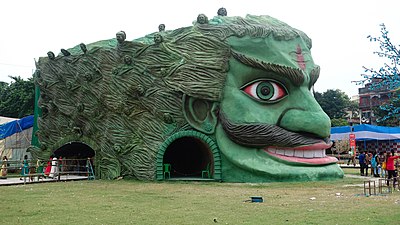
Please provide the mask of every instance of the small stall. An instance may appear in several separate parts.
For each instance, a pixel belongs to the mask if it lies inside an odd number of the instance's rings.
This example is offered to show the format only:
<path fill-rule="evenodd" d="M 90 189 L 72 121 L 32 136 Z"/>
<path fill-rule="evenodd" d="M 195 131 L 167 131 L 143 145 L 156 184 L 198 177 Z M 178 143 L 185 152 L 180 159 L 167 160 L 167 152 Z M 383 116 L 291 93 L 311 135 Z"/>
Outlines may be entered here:
<path fill-rule="evenodd" d="M 359 125 L 351 126 L 331 127 L 331 141 L 345 140 L 349 140 L 350 134 L 354 134 L 356 139 L 357 149 L 360 149 L 368 151 L 375 151 L 379 152 L 384 151 L 389 151 L 392 149 L 396 151 L 400 150 L 400 127 L 391 127 L 377 126 L 366 124 Z"/>

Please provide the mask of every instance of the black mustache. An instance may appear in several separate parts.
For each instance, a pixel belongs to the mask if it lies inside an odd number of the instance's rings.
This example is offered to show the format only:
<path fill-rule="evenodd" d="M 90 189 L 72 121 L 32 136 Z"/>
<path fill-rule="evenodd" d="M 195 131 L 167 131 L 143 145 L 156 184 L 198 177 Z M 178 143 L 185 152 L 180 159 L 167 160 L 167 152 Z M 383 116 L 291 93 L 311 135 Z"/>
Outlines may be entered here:
<path fill-rule="evenodd" d="M 240 145 L 252 147 L 265 147 L 269 146 L 286 147 L 294 147 L 304 145 L 309 145 L 321 142 L 324 139 L 313 137 L 308 136 L 298 133 L 289 131 L 285 129 L 275 125 L 265 124 L 237 124 L 227 119 L 225 115 L 220 110 L 219 115 L 219 119 L 222 126 L 225 132 L 232 141 Z"/>

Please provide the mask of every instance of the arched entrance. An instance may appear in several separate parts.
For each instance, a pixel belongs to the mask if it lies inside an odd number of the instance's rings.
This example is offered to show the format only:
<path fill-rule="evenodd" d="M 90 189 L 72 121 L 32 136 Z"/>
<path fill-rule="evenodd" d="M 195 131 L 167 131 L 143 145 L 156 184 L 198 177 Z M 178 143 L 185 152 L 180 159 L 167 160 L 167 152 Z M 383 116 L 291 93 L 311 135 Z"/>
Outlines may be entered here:
<path fill-rule="evenodd" d="M 94 179 L 94 164 L 95 151 L 88 145 L 82 142 L 73 141 L 65 144 L 60 147 L 53 152 L 54 156 L 59 159 L 62 158 L 61 164 L 62 166 L 60 169 L 62 173 L 64 172 L 70 174 L 74 174 L 87 176 L 91 179 Z"/>
<path fill-rule="evenodd" d="M 202 171 L 206 169 L 208 164 L 213 165 L 213 158 L 211 153 L 206 144 L 201 140 L 197 138 L 193 137 L 183 137 L 173 141 L 168 147 L 164 153 L 163 162 L 165 164 L 171 164 L 171 169 L 170 176 L 175 178 L 180 177 L 185 177 L 189 178 L 202 177 Z"/>
<path fill-rule="evenodd" d="M 164 180 L 164 169 L 166 164 L 171 165 L 170 172 L 167 177 L 173 179 L 181 179 L 185 180 L 211 178 L 217 180 L 221 180 L 221 160 L 218 148 L 212 139 L 202 133 L 194 131 L 183 131 L 175 134 L 170 137 L 163 143 L 157 156 L 157 170 L 156 172 L 157 180 Z M 210 176 L 207 175 L 209 171 Z"/>
<path fill-rule="evenodd" d="M 80 142 L 69 142 L 59 148 L 55 151 L 52 153 L 58 158 L 61 156 L 67 158 L 65 157 L 86 158 L 92 158 L 96 155 L 95 154 L 94 150 L 89 146 L 84 143 Z"/>

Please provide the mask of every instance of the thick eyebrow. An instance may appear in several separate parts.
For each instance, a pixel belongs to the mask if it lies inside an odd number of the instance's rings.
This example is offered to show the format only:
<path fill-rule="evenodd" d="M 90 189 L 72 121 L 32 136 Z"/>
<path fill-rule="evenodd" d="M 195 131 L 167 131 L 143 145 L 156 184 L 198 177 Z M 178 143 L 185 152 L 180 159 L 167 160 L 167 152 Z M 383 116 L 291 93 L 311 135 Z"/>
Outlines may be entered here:
<path fill-rule="evenodd" d="M 232 54 L 234 58 L 238 60 L 242 63 L 249 66 L 270 72 L 271 71 L 281 75 L 284 77 L 288 78 L 294 85 L 299 86 L 304 82 L 304 75 L 302 71 L 303 70 L 282 65 L 275 64 L 259 60 L 255 58 L 253 58 L 249 56 L 232 51 Z"/>
<path fill-rule="evenodd" d="M 315 84 L 319 77 L 320 73 L 320 67 L 317 65 L 311 70 L 310 75 L 309 89 L 311 89 L 311 87 Z"/>

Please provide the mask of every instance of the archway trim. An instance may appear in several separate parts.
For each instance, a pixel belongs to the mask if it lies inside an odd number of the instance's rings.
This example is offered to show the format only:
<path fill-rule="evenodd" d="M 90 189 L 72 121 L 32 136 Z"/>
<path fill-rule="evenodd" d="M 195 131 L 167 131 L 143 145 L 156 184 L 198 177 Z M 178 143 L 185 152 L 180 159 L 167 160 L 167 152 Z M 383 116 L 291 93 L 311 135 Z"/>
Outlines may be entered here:
<path fill-rule="evenodd" d="M 185 137 L 192 137 L 197 138 L 203 141 L 207 145 L 213 156 L 214 163 L 214 167 L 213 169 L 214 173 L 213 178 L 215 180 L 222 180 L 221 158 L 219 149 L 215 141 L 203 133 L 191 130 L 181 131 L 174 134 L 165 140 L 161 145 L 157 154 L 156 167 L 156 180 L 163 180 L 163 159 L 165 152 L 170 144 L 176 140 Z"/>
<path fill-rule="evenodd" d="M 56 150 L 65 145 L 71 142 L 76 142 L 84 144 L 93 149 L 96 155 L 98 147 L 98 146 L 95 142 L 88 138 L 84 137 L 78 137 L 78 138 L 72 135 L 71 135 L 63 138 L 57 142 L 53 144 L 51 150 L 50 150 L 52 155 L 53 154 L 55 150 Z"/>
<path fill-rule="evenodd" d="M 98 154 L 99 152 L 99 146 L 96 142 L 91 139 L 84 136 L 70 135 L 68 135 L 63 137 L 63 138 L 51 145 L 50 150 L 50 155 L 53 154 L 56 150 L 69 143 L 74 142 L 80 143 L 85 145 L 92 149 L 94 151 L 95 157 L 93 164 L 95 169 L 94 173 L 95 173 L 97 177 L 101 178 L 100 162 Z"/>

